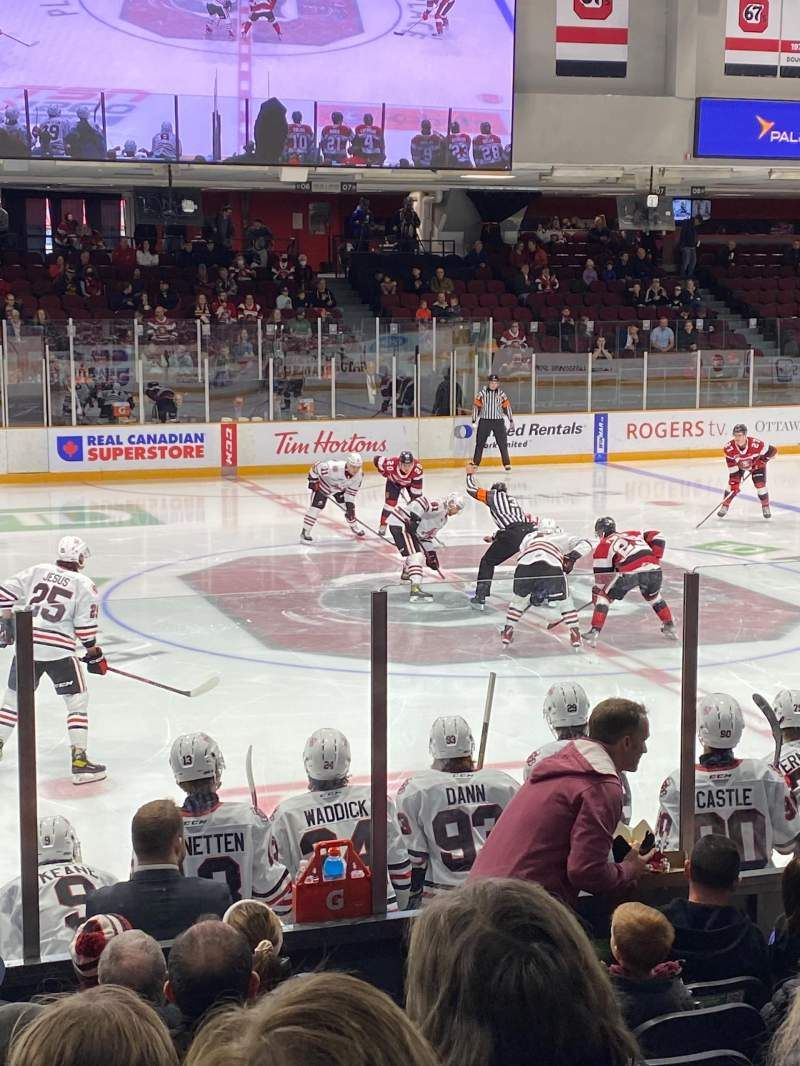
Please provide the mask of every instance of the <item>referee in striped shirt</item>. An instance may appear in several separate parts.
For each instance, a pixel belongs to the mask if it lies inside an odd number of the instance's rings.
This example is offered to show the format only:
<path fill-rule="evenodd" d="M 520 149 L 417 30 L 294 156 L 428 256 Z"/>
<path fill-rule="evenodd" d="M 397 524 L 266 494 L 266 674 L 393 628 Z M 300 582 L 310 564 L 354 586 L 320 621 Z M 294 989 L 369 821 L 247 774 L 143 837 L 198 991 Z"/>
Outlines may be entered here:
<path fill-rule="evenodd" d="M 512 409 L 508 397 L 499 387 L 499 377 L 495 374 L 490 374 L 487 385 L 482 388 L 474 400 L 472 423 L 477 423 L 476 444 L 473 459 L 475 466 L 479 466 L 488 437 L 493 434 L 501 454 L 502 461 L 506 471 L 511 471 L 507 440 L 506 417 L 510 431 L 514 428 Z"/>
<path fill-rule="evenodd" d="M 509 495 L 505 483 L 495 482 L 489 490 L 479 487 L 474 476 L 477 468 L 475 464 L 467 463 L 466 489 L 469 495 L 487 506 L 498 530 L 493 536 L 484 539 L 491 542 L 479 565 L 476 594 L 470 601 L 473 608 L 482 611 L 490 593 L 495 567 L 517 553 L 524 537 L 536 529 L 531 517 L 513 496 Z"/>

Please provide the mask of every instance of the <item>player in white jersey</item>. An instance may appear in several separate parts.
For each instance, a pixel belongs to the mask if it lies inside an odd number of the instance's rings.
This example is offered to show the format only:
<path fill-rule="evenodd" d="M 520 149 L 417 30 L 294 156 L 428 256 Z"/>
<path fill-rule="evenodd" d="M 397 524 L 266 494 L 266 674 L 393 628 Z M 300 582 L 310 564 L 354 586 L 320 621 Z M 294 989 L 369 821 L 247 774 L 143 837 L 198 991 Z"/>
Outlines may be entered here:
<path fill-rule="evenodd" d="M 404 561 L 400 580 L 411 581 L 410 602 L 429 601 L 433 599 L 432 595 L 423 591 L 421 584 L 424 566 L 435 571 L 440 571 L 438 555 L 433 545 L 436 537 L 450 518 L 464 510 L 464 497 L 454 491 L 440 501 L 433 501 L 424 496 L 415 497 L 411 502 L 397 505 L 389 514 L 388 525 L 392 537 Z"/>
<path fill-rule="evenodd" d="M 206 4 L 209 21 L 206 25 L 205 30 L 206 34 L 212 35 L 217 27 L 222 25 L 228 22 L 228 36 L 234 39 L 236 35 L 232 24 L 232 20 L 235 16 L 233 9 L 233 0 L 210 0 Z"/>
<path fill-rule="evenodd" d="M 66 158 L 66 139 L 72 128 L 72 123 L 70 119 L 61 115 L 61 106 L 57 104 L 50 104 L 47 108 L 47 116 L 46 120 L 35 126 L 32 131 L 36 144 L 33 154 L 53 158 Z"/>
<path fill-rule="evenodd" d="M 435 719 L 430 733 L 429 750 L 433 760 L 431 768 L 406 780 L 398 792 L 397 801 L 398 816 L 411 861 L 415 890 L 419 880 L 423 902 L 465 883 L 476 856 L 500 815 L 520 786 L 507 774 L 493 769 L 477 769 L 474 760 L 474 739 L 468 723 L 461 716 L 448 716 Z"/>
<path fill-rule="evenodd" d="M 536 529 L 522 540 L 514 574 L 513 593 L 507 609 L 506 622 L 501 634 L 502 645 L 509 645 L 513 640 L 514 626 L 530 606 L 538 606 L 556 599 L 562 604 L 562 619 L 569 629 L 571 645 L 576 652 L 582 650 L 582 641 L 576 612 L 566 575 L 570 573 L 578 559 L 592 549 L 587 540 L 569 535 L 552 520 L 543 518 L 536 521 Z"/>
<path fill-rule="evenodd" d="M 73 784 L 78 785 L 106 778 L 106 766 L 91 762 L 86 755 L 88 735 L 88 693 L 82 669 L 75 652 L 78 641 L 87 652 L 82 659 L 90 673 L 105 674 L 108 667 L 101 648 L 97 644 L 98 614 L 98 590 L 90 578 L 81 572 L 90 553 L 84 541 L 75 536 L 66 536 L 59 541 L 56 564 L 39 564 L 16 574 L 0 583 L 0 646 L 10 646 L 14 640 L 11 609 L 15 604 L 32 606 L 33 622 L 35 685 L 46 673 L 66 705 L 68 733 L 71 747 Z M 0 710 L 0 755 L 18 720 L 16 656 L 12 661 L 7 687 Z"/>
<path fill-rule="evenodd" d="M 782 690 L 777 693 L 772 706 L 781 729 L 782 743 L 777 769 L 785 778 L 795 800 L 800 799 L 800 690 Z"/>
<path fill-rule="evenodd" d="M 175 133 L 171 122 L 166 121 L 161 124 L 160 132 L 152 138 L 151 156 L 156 159 L 171 161 L 175 161 L 181 156 L 181 145 Z"/>
<path fill-rule="evenodd" d="M 308 543 L 312 541 L 311 531 L 316 523 L 320 512 L 325 509 L 328 499 L 332 497 L 340 507 L 344 507 L 345 517 L 353 533 L 360 538 L 365 537 L 365 531 L 356 519 L 355 500 L 363 480 L 362 457 L 356 453 L 350 453 L 341 461 L 319 461 L 312 466 L 308 475 L 308 488 L 312 495 L 310 503 L 304 517 L 301 532 L 301 540 Z"/>
<path fill-rule="evenodd" d="M 77 929 L 85 920 L 87 895 L 99 888 L 116 884 L 119 879 L 82 861 L 80 844 L 74 829 L 67 819 L 59 815 L 40 818 L 38 828 L 38 873 L 41 957 L 66 954 Z M 17 878 L 0 889 L 0 955 L 6 960 L 23 958 L 21 879 Z"/>
<path fill-rule="evenodd" d="M 587 735 L 590 710 L 589 701 L 584 689 L 579 684 L 571 682 L 559 682 L 552 685 L 545 696 L 542 710 L 543 716 L 555 739 L 532 752 L 527 759 L 523 771 L 523 781 L 527 781 L 533 767 L 542 759 L 559 751 L 572 740 Z"/>
<path fill-rule="evenodd" d="M 312 857 L 315 843 L 326 840 L 349 839 L 366 864 L 370 866 L 370 785 L 348 785 L 351 759 L 349 741 L 338 729 L 323 728 L 314 732 L 305 745 L 303 756 L 309 791 L 283 799 L 272 814 L 270 842 L 272 856 L 285 864 L 293 878 L 297 878 L 301 862 Z M 388 799 L 387 847 L 389 883 L 387 887 L 389 909 L 406 909 L 410 890 L 411 867 L 406 847 L 401 834 L 394 802 Z"/>
<path fill-rule="evenodd" d="M 227 884 L 233 901 L 252 898 L 262 900 L 281 916 L 290 915 L 292 907 L 292 880 L 285 866 L 279 862 L 270 860 L 268 818 L 250 804 L 221 802 L 218 795 L 225 761 L 216 741 L 203 732 L 179 736 L 174 742 L 170 754 L 170 765 L 176 782 L 187 795 L 181 809 L 186 847 L 183 869 L 185 875 L 223 881 Z"/>
<path fill-rule="evenodd" d="M 723 693 L 713 693 L 698 702 L 698 737 L 703 749 L 695 776 L 695 838 L 711 833 L 727 836 L 738 846 L 744 870 L 771 867 L 773 848 L 785 854 L 793 851 L 800 829 L 798 808 L 784 779 L 767 761 L 737 758 L 733 752 L 743 733 L 744 719 L 741 708 L 735 698 Z M 679 841 L 679 775 L 677 771 L 662 784 L 656 833 L 657 845 L 661 851 L 677 850 Z"/>

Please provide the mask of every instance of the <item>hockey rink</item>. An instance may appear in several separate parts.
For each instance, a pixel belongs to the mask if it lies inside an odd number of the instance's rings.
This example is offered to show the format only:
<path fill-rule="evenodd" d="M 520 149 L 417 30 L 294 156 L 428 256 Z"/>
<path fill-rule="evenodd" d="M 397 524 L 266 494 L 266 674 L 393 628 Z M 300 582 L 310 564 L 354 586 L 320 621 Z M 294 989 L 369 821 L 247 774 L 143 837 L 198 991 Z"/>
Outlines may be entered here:
<path fill-rule="evenodd" d="M 440 558 L 449 582 L 425 578 L 434 603 L 410 605 L 394 548 L 371 535 L 356 542 L 331 504 L 315 528 L 314 545 L 299 544 L 299 529 L 308 498 L 303 475 L 248 480 L 102 483 L 46 487 L 4 487 L 0 519 L 0 577 L 53 557 L 59 536 L 72 532 L 85 538 L 93 553 L 86 571 L 102 588 L 100 639 L 110 664 L 188 689 L 219 673 L 217 689 L 191 700 L 111 675 L 90 677 L 90 758 L 108 764 L 108 780 L 76 788 L 71 784 L 64 707 L 45 677 L 37 696 L 40 814 L 64 813 L 78 829 L 85 862 L 125 878 L 130 865 L 129 819 L 139 804 L 163 796 L 180 797 L 167 765 L 170 744 L 180 732 L 206 730 L 220 742 L 227 764 L 222 791 L 225 798 L 246 798 L 245 753 L 251 743 L 261 806 L 270 812 L 281 797 L 303 788 L 302 750 L 307 735 L 320 726 L 340 727 L 351 739 L 354 780 L 369 773 L 369 592 L 390 586 L 390 767 L 393 791 L 407 773 L 428 766 L 428 730 L 435 716 L 461 712 L 478 737 L 488 672 L 499 675 L 486 762 L 518 775 L 527 754 L 550 737 L 541 717 L 542 697 L 555 680 L 578 679 L 593 702 L 614 694 L 643 700 L 651 714 L 651 741 L 639 772 L 631 776 L 634 821 L 656 818 L 660 781 L 677 766 L 681 645 L 665 641 L 651 609 L 634 593 L 612 608 L 598 648 L 574 655 L 565 634 L 544 629 L 557 612 L 532 608 L 517 628 L 514 645 L 502 651 L 499 637 L 512 567 L 498 569 L 490 610 L 477 615 L 467 603 L 486 535 L 493 528 L 487 510 L 472 499 L 444 531 Z M 728 691 L 741 701 L 748 722 L 741 753 L 764 757 L 772 750 L 768 730 L 750 696 L 800 684 L 800 486 L 793 476 L 795 457 L 779 457 L 769 464 L 773 519 L 765 522 L 752 494 L 744 491 L 724 521 L 712 517 L 699 532 L 694 527 L 719 499 L 726 480 L 723 460 L 523 467 L 508 476 L 509 487 L 537 514 L 556 518 L 568 531 L 591 537 L 596 516 L 610 514 L 621 530 L 659 528 L 667 535 L 664 591 L 680 626 L 683 570 L 703 567 L 700 689 Z M 0 768 L 0 883 L 18 875 L 17 739 L 10 738 Z M 376 526 L 383 497 L 383 479 L 365 466 L 365 485 L 357 500 L 358 517 Z M 433 498 L 464 487 L 461 471 L 426 472 L 425 492 Z M 577 606 L 590 599 L 590 562 L 582 559 L 571 580 Z M 0 668 L 5 676 L 12 652 L 2 650 Z"/>

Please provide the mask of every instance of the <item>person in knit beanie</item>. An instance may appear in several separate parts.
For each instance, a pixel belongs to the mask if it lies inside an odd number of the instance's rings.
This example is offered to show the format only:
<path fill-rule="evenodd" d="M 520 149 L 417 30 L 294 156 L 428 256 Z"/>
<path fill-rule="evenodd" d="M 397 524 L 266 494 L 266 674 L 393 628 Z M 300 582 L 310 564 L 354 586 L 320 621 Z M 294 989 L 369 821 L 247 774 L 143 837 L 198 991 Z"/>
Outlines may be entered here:
<path fill-rule="evenodd" d="M 125 917 L 115 914 L 101 914 L 88 919 L 79 926 L 70 946 L 70 954 L 74 970 L 81 990 L 97 986 L 98 982 L 97 976 L 100 956 L 108 943 L 119 934 L 132 928 L 131 924 Z"/>

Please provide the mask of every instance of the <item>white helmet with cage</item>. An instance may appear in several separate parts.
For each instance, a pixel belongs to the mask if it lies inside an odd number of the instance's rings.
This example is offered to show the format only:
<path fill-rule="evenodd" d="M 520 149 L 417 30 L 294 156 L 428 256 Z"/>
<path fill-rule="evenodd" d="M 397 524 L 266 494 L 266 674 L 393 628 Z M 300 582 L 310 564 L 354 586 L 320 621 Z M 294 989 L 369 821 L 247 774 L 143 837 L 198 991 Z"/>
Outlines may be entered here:
<path fill-rule="evenodd" d="M 538 536 L 544 537 L 562 532 L 561 528 L 555 520 L 550 518 L 543 517 L 538 518 L 535 531 Z"/>
<path fill-rule="evenodd" d="M 800 690 L 785 690 L 778 691 L 773 704 L 773 708 L 779 724 L 781 728 L 800 728 Z"/>
<path fill-rule="evenodd" d="M 87 544 L 79 537 L 72 535 L 62 537 L 58 544 L 56 561 L 62 563 L 75 563 L 82 569 L 91 553 Z"/>
<path fill-rule="evenodd" d="M 304 766 L 308 778 L 317 781 L 334 781 L 346 778 L 349 772 L 351 757 L 349 741 L 339 729 L 325 727 L 315 731 L 305 744 L 303 755 Z"/>
<path fill-rule="evenodd" d="M 225 768 L 225 761 L 217 742 L 210 736 L 203 732 L 179 735 L 173 743 L 170 753 L 170 766 L 177 784 L 208 779 L 214 781 L 216 787 L 219 786 L 222 772 Z"/>
<path fill-rule="evenodd" d="M 75 830 L 71 823 L 64 817 L 60 815 L 42 817 L 38 824 L 38 864 L 50 863 L 81 862 L 81 847 Z"/>
<path fill-rule="evenodd" d="M 725 693 L 713 693 L 700 699 L 697 706 L 698 738 L 702 746 L 714 749 L 733 749 L 740 742 L 744 728 L 744 718 L 742 710 L 737 700 Z"/>
<path fill-rule="evenodd" d="M 584 726 L 588 723 L 590 710 L 588 697 L 581 685 L 573 682 L 557 682 L 550 687 L 544 699 L 543 708 L 543 717 L 554 733 L 557 729 Z"/>
<path fill-rule="evenodd" d="M 465 503 L 464 497 L 460 494 L 456 492 L 450 492 L 444 499 L 444 503 L 445 509 L 448 514 L 451 514 L 451 507 L 454 508 L 452 514 L 460 513 L 464 509 Z"/>
<path fill-rule="evenodd" d="M 443 760 L 470 757 L 474 754 L 475 742 L 469 725 L 463 717 L 457 715 L 440 717 L 435 720 L 431 728 L 429 740 L 429 750 L 432 757 L 437 760 Z"/>
<path fill-rule="evenodd" d="M 363 460 L 360 454 L 354 452 L 350 452 L 345 457 L 346 466 L 351 467 L 357 470 L 362 469 L 363 464 Z"/>

